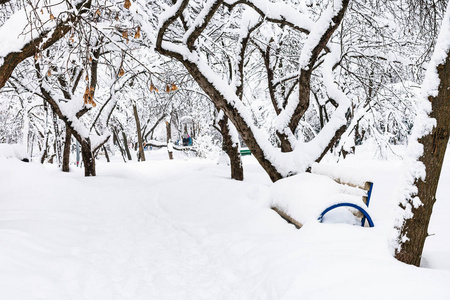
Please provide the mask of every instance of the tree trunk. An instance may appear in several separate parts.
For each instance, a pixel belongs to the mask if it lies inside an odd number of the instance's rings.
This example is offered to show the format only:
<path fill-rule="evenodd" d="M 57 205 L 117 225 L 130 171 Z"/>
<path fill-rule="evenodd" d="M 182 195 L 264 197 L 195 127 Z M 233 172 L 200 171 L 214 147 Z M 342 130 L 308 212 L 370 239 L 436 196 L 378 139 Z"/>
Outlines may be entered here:
<path fill-rule="evenodd" d="M 289 140 L 287 135 L 283 133 L 281 133 L 277 131 L 276 133 L 279 139 L 280 143 L 281 152 L 291 152 L 293 151 L 292 146 Z"/>
<path fill-rule="evenodd" d="M 64 145 L 63 154 L 62 171 L 65 172 L 69 172 L 70 159 L 71 145 L 71 141 L 72 135 L 71 130 L 67 125 L 66 128 L 65 140 Z"/>
<path fill-rule="evenodd" d="M 128 143 L 126 135 L 124 131 L 122 131 L 123 140 L 124 146 L 127 156 L 128 160 L 132 160 L 132 158 L 128 145 Z"/>
<path fill-rule="evenodd" d="M 172 134 L 171 129 L 171 123 L 167 121 L 165 122 L 166 126 L 166 142 L 168 143 L 171 138 Z"/>
<path fill-rule="evenodd" d="M 167 121 L 165 121 L 166 127 L 166 142 L 168 145 L 170 141 L 171 143 L 171 138 L 172 134 L 171 129 L 171 123 Z M 173 160 L 173 152 L 168 151 L 169 159 Z"/>
<path fill-rule="evenodd" d="M 112 133 L 113 131 L 113 143 L 114 143 L 118 146 L 121 153 L 122 159 L 123 157 L 124 162 L 126 162 L 125 156 L 125 152 L 122 148 L 121 144 L 120 144 L 121 142 L 118 137 L 115 129 L 113 127 Z"/>
<path fill-rule="evenodd" d="M 84 166 L 85 174 L 86 177 L 91 176 L 96 176 L 95 163 L 95 159 L 92 151 L 91 150 L 91 145 L 89 140 L 83 140 L 81 144 L 81 149 L 83 162 Z"/>
<path fill-rule="evenodd" d="M 103 149 L 105 153 L 105 157 L 108 163 L 110 162 L 110 160 L 108 152 L 106 147 L 104 146 L 103 145 Z"/>
<path fill-rule="evenodd" d="M 401 209 L 411 209 L 412 216 L 405 218 L 399 232 L 399 246 L 396 250 L 395 257 L 402 262 L 419 266 L 426 237 L 429 235 L 427 231 L 431 215 L 433 206 L 436 200 L 436 192 L 439 180 L 444 157 L 449 138 L 450 122 L 450 53 L 447 53 L 447 57 L 442 63 L 437 66 L 437 71 L 440 81 L 437 97 L 429 96 L 428 100 L 431 102 L 432 112 L 428 115 L 436 120 L 436 125 L 431 132 L 419 139 L 419 144 L 423 144 L 423 153 L 419 160 L 425 167 L 426 173 L 424 178 L 416 178 L 414 184 L 417 188 L 417 192 L 407 199 L 406 205 L 400 204 Z M 413 203 L 419 198 L 422 205 L 418 206 Z M 446 16 L 450 16 L 448 11 Z"/>
<path fill-rule="evenodd" d="M 239 150 L 239 145 L 233 142 L 233 140 L 230 134 L 229 122 L 228 118 L 224 115 L 222 119 L 218 122 L 223 139 L 223 144 L 222 148 L 226 153 L 229 157 L 230 161 L 231 174 L 231 178 L 236 180 L 243 181 L 244 177 L 242 162 L 241 157 Z"/>
<path fill-rule="evenodd" d="M 60 135 L 61 133 L 59 129 L 58 122 L 58 118 L 55 112 L 53 112 L 53 122 L 55 139 L 54 140 L 54 152 L 56 156 L 57 162 L 59 167 L 61 167 L 62 163 L 62 157 L 61 152 L 62 148 L 60 138 L 61 138 Z"/>
<path fill-rule="evenodd" d="M 49 131 L 47 131 L 45 140 L 44 149 L 40 160 L 41 164 L 44 164 L 46 157 L 47 159 L 48 153 L 48 145 L 49 135 Z"/>
<path fill-rule="evenodd" d="M 135 118 L 136 125 L 138 138 L 139 156 L 139 160 L 144 161 L 145 161 L 145 154 L 143 148 L 143 144 L 141 130 L 139 118 L 136 105 L 133 105 L 134 118 Z"/>

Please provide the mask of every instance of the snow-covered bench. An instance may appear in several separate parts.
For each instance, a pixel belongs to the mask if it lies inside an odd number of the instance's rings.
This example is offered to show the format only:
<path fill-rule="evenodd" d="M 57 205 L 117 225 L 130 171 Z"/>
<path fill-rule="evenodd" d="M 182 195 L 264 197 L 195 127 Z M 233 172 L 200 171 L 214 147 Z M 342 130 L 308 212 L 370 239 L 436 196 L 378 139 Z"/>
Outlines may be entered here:
<path fill-rule="evenodd" d="M 346 181 L 341 177 L 321 166 L 315 165 L 312 169 L 312 173 L 303 173 L 277 181 L 271 188 L 271 208 L 287 221 L 293 224 L 298 228 L 302 227 L 307 221 L 317 221 L 321 222 L 326 219 L 331 222 L 339 222 L 366 225 L 374 227 L 369 208 L 370 198 L 373 186 L 372 182 L 362 182 L 358 180 Z M 341 207 L 345 207 L 349 210 L 341 209 L 335 209 Z"/>

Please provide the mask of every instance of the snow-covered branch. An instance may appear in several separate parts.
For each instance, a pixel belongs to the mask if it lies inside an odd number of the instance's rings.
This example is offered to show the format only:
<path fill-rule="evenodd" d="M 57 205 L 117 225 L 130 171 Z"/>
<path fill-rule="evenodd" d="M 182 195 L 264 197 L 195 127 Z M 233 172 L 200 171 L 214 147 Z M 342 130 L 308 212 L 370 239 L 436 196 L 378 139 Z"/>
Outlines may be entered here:
<path fill-rule="evenodd" d="M 17 65 L 27 58 L 35 55 L 51 46 L 68 32 L 72 28 L 72 24 L 77 22 L 78 17 L 87 11 L 83 8 L 88 8 L 91 4 L 91 0 L 83 0 L 75 2 L 75 8 L 70 2 L 54 0 L 47 5 L 51 9 L 44 8 L 39 16 L 39 23 L 42 26 L 36 26 L 35 14 L 28 15 L 28 12 L 35 12 L 35 9 L 29 5 L 13 14 L 0 28 L 0 36 L 2 40 L 0 47 L 0 88 L 2 88 L 11 75 Z"/>

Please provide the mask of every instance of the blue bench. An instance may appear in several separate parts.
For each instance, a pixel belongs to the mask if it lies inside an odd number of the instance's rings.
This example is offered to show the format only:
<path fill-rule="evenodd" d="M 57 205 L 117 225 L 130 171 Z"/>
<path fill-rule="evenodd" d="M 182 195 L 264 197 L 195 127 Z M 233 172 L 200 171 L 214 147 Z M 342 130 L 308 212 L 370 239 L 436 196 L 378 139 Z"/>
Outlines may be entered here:
<path fill-rule="evenodd" d="M 366 182 L 364 190 L 367 188 L 367 196 L 363 197 L 363 202 L 364 202 L 366 206 L 365 208 L 353 203 L 344 202 L 340 203 L 334 204 L 328 207 L 322 212 L 318 218 L 319 222 L 322 222 L 323 220 L 324 215 L 330 211 L 339 207 L 351 207 L 358 210 L 362 215 L 361 226 L 364 227 L 367 219 L 368 224 L 370 227 L 374 227 L 374 224 L 372 219 L 366 209 L 367 209 L 369 205 L 373 187 L 373 183 L 371 182 Z"/>
<path fill-rule="evenodd" d="M 358 173 L 356 177 L 352 176 L 341 176 L 329 169 L 323 168 L 313 168 L 311 173 L 301 173 L 276 182 L 271 188 L 271 209 L 280 215 L 283 219 L 299 228 L 306 222 L 317 220 L 320 222 L 324 221 L 326 215 L 332 211 L 341 207 L 348 208 L 348 211 L 342 210 L 336 211 L 331 218 L 337 221 L 349 222 L 363 226 L 375 227 L 368 207 L 370 202 L 373 188 L 373 182 L 362 182 Z"/>

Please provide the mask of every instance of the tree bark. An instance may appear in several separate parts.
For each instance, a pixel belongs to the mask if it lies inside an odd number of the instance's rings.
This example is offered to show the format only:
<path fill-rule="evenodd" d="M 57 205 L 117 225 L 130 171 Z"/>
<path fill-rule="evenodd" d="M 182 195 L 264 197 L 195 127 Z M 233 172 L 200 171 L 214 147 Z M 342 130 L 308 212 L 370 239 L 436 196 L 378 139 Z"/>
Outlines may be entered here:
<path fill-rule="evenodd" d="M 132 160 L 132 158 L 129 148 L 127 139 L 126 135 L 124 131 L 122 131 L 123 140 L 124 146 L 127 156 L 128 160 Z"/>
<path fill-rule="evenodd" d="M 44 149 L 40 160 L 41 164 L 44 164 L 46 157 L 47 159 L 48 153 L 48 143 L 49 135 L 49 131 L 47 131 L 44 145 Z"/>
<path fill-rule="evenodd" d="M 102 147 L 105 153 L 105 157 L 108 163 L 110 162 L 109 154 L 108 153 L 107 149 L 103 144 L 103 147 Z"/>
<path fill-rule="evenodd" d="M 71 142 L 72 134 L 70 129 L 67 125 L 66 128 L 65 141 L 64 143 L 63 154 L 62 171 L 65 172 L 69 172 L 70 158 L 71 146 Z"/>
<path fill-rule="evenodd" d="M 143 148 L 143 143 L 141 131 L 140 123 L 136 105 L 133 105 L 133 108 L 134 116 L 136 124 L 138 139 L 139 154 L 139 158 L 141 161 L 145 161 L 145 154 Z"/>
<path fill-rule="evenodd" d="M 84 166 L 85 174 L 86 177 L 91 176 L 96 176 L 95 161 L 95 159 L 92 151 L 91 150 L 91 144 L 89 139 L 85 139 L 81 144 L 81 149 L 83 162 Z"/>
<path fill-rule="evenodd" d="M 171 123 L 167 121 L 165 121 L 166 127 L 166 142 L 168 143 L 171 138 L 172 134 L 171 129 Z"/>
<path fill-rule="evenodd" d="M 436 200 L 436 192 L 438 185 L 443 161 L 449 138 L 450 122 L 450 53 L 447 53 L 447 57 L 445 61 L 437 66 L 437 72 L 439 76 L 440 83 L 437 96 L 428 98 L 431 103 L 432 109 L 430 117 L 436 119 L 436 125 L 431 132 L 419 139 L 419 143 L 423 145 L 423 154 L 419 159 L 425 166 L 426 174 L 424 179 L 416 179 L 414 184 L 417 188 L 417 193 L 408 199 L 408 203 L 411 207 L 412 217 L 405 219 L 400 229 L 399 234 L 400 247 L 396 251 L 395 256 L 399 261 L 418 266 L 420 265 L 423 249 L 428 232 L 428 227 L 432 212 L 433 206 Z M 412 203 L 415 197 L 419 198 L 422 204 L 417 207 Z M 405 241 L 402 237 L 408 237 Z M 400 205 L 405 210 L 405 206 Z"/>
<path fill-rule="evenodd" d="M 171 122 L 165 121 L 166 127 L 166 142 L 168 145 L 170 141 L 171 143 L 171 138 L 172 134 L 171 129 Z M 173 152 L 168 151 L 169 159 L 173 160 Z"/>
<path fill-rule="evenodd" d="M 223 144 L 222 148 L 228 156 L 230 160 L 231 178 L 236 180 L 243 181 L 244 177 L 242 162 L 238 144 L 234 144 L 232 138 L 230 134 L 230 129 L 228 124 L 229 120 L 225 115 L 218 123 L 220 127 L 220 131 L 222 135 L 223 139 Z"/>

